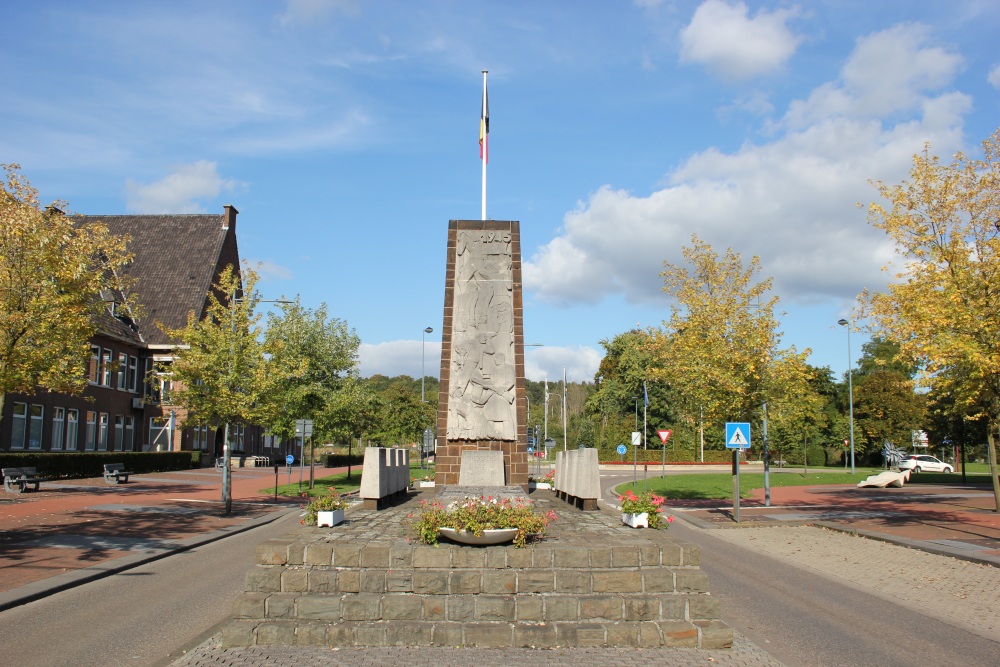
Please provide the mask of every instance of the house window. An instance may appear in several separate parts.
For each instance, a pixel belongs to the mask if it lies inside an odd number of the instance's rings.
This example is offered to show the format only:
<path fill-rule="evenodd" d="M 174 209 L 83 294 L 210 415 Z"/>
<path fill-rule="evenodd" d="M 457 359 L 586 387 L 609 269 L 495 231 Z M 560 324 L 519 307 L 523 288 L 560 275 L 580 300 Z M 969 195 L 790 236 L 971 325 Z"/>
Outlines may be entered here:
<path fill-rule="evenodd" d="M 87 411 L 86 414 L 85 437 L 85 451 L 92 451 L 95 449 L 96 441 L 96 427 L 97 413 L 93 411 Z"/>
<path fill-rule="evenodd" d="M 62 450 L 64 442 L 65 418 L 65 409 L 61 407 L 53 407 L 52 429 L 51 436 L 52 450 Z"/>
<path fill-rule="evenodd" d="M 79 411 L 76 409 L 67 409 L 66 434 L 66 450 L 77 450 Z"/>
<path fill-rule="evenodd" d="M 198 450 L 207 450 L 208 442 L 208 426 L 197 426 L 193 428 L 193 449 Z"/>
<path fill-rule="evenodd" d="M 101 349 L 99 346 L 91 345 L 91 356 L 88 369 L 88 379 L 91 384 L 96 384 L 99 382 L 100 374 L 100 361 Z"/>
<path fill-rule="evenodd" d="M 43 427 L 44 407 L 41 405 L 31 405 L 29 412 L 29 421 L 28 444 L 29 449 L 36 450 L 40 450 L 42 446 L 42 437 Z"/>
<path fill-rule="evenodd" d="M 114 451 L 123 451 L 125 431 L 124 415 L 115 415 L 114 434 Z"/>
<path fill-rule="evenodd" d="M 12 427 L 11 446 L 12 449 L 23 449 L 27 427 L 27 404 L 23 403 L 14 403 Z"/>
<path fill-rule="evenodd" d="M 117 390 L 127 390 L 128 359 L 128 355 L 124 353 L 119 353 L 118 358 L 117 383 Z"/>
<path fill-rule="evenodd" d="M 112 366 L 113 352 L 109 349 L 105 349 L 102 356 L 101 371 L 101 385 L 111 387 L 113 373 Z"/>
<path fill-rule="evenodd" d="M 138 391 L 138 384 L 137 380 L 138 374 L 138 358 L 131 355 L 128 359 L 128 369 L 127 390 L 134 393 Z"/>
<path fill-rule="evenodd" d="M 171 451 L 169 422 L 169 418 L 159 417 L 154 417 L 150 419 L 150 441 L 153 451 Z"/>
<path fill-rule="evenodd" d="M 108 447 L 109 414 L 105 413 L 100 413 L 99 418 L 97 447 L 99 451 L 106 451 Z"/>
<path fill-rule="evenodd" d="M 125 428 L 124 445 L 126 451 L 134 451 L 135 439 L 135 417 L 131 415 L 125 416 Z"/>

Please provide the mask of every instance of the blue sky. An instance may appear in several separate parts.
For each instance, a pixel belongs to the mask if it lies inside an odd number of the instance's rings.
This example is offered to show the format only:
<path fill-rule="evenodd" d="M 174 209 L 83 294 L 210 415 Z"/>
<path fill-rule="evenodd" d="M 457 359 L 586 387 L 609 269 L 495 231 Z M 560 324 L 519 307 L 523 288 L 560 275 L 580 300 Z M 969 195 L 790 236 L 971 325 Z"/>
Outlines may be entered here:
<path fill-rule="evenodd" d="M 539 2 L 288 0 L 133 2 L 50 1 L 6 3 L 0 30 L 0 61 L 5 71 L 0 119 L 0 162 L 17 162 L 45 200 L 61 199 L 83 214 L 218 212 L 230 202 L 240 210 L 237 229 L 242 256 L 260 265 L 263 298 L 299 295 L 307 307 L 324 303 L 362 337 L 362 374 L 438 374 L 448 220 L 480 218 L 481 186 L 478 133 L 483 68 L 489 71 L 491 125 L 487 214 L 491 219 L 520 221 L 524 270 L 524 331 L 527 342 L 527 377 L 592 381 L 602 354 L 599 341 L 635 327 L 659 326 L 670 315 L 659 272 L 696 233 L 715 247 L 759 256 L 781 299 L 783 345 L 811 349 L 810 363 L 843 373 L 848 366 L 847 335 L 837 324 L 862 288 L 885 285 L 880 268 L 893 251 L 856 205 L 873 199 L 870 178 L 899 182 L 926 141 L 938 155 L 979 152 L 980 142 L 1000 126 L 1000 12 L 994 0 L 749 2 L 664 0 Z M 864 337 L 856 333 L 850 343 L 856 360 Z"/>

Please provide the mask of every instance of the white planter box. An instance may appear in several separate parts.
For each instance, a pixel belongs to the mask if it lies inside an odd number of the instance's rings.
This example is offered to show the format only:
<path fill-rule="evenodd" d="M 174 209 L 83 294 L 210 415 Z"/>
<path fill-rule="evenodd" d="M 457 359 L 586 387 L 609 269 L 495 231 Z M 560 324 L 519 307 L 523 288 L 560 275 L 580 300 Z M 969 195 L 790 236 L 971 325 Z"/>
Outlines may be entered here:
<path fill-rule="evenodd" d="M 339 510 L 327 511 L 317 511 L 317 527 L 323 527 L 325 526 L 332 527 L 343 522 L 345 517 L 344 509 L 337 509 Z"/>
<path fill-rule="evenodd" d="M 630 514 L 622 513 L 622 522 L 627 525 L 634 528 L 642 527 L 649 528 L 648 519 L 648 513 Z"/>
<path fill-rule="evenodd" d="M 419 481 L 418 484 L 420 488 L 428 488 L 435 487 L 435 481 Z"/>
<path fill-rule="evenodd" d="M 529 482 L 529 490 L 534 489 L 552 489 L 552 483 L 536 482 Z"/>

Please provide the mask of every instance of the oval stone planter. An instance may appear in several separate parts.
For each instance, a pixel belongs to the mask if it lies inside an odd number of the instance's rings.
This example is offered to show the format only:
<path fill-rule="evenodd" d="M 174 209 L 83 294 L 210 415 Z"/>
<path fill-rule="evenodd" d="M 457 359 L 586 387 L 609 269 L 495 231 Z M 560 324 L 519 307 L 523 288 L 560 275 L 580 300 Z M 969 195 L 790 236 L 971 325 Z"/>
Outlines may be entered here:
<path fill-rule="evenodd" d="M 316 515 L 317 515 L 316 523 L 317 527 L 333 527 L 343 522 L 345 518 L 345 514 L 344 509 L 337 509 L 339 510 L 327 511 L 317 511 Z"/>
<path fill-rule="evenodd" d="M 627 513 L 622 513 L 622 522 L 627 525 L 634 528 L 642 527 L 649 528 L 648 519 L 648 513 L 642 513 L 635 514 Z"/>
<path fill-rule="evenodd" d="M 513 540 L 517 533 L 517 528 L 501 529 L 492 529 L 484 530 L 482 536 L 476 536 L 474 533 L 447 527 L 442 527 L 438 529 L 439 534 L 461 544 L 478 545 L 492 545 L 505 543 Z"/>

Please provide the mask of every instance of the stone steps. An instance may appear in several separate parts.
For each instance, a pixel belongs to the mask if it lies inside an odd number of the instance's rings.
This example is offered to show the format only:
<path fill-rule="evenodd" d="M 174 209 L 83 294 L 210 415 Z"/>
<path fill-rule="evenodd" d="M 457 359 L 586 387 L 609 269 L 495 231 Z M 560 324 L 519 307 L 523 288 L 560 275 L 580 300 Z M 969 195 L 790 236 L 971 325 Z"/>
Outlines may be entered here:
<path fill-rule="evenodd" d="M 410 543 L 400 537 L 388 537 L 377 524 L 392 525 L 391 511 L 349 513 L 349 521 L 333 530 L 304 529 L 294 536 L 266 543 L 258 549 L 257 565 L 247 576 L 246 592 L 237 602 L 232 620 L 223 630 L 223 645 L 288 644 L 363 646 L 449 646 L 522 647 L 589 646 L 721 648 L 732 644 L 732 630 L 721 621 L 718 600 L 708 594 L 708 578 L 700 569 L 697 548 L 670 540 L 666 532 L 622 528 L 606 516 L 563 507 L 549 537 L 522 550 L 509 546 L 471 547 L 443 542 L 437 547 Z M 401 521 L 405 509 L 396 511 L 395 521 Z"/>

